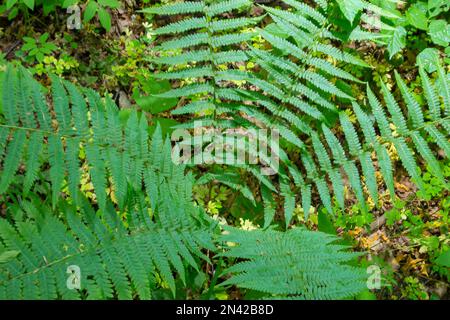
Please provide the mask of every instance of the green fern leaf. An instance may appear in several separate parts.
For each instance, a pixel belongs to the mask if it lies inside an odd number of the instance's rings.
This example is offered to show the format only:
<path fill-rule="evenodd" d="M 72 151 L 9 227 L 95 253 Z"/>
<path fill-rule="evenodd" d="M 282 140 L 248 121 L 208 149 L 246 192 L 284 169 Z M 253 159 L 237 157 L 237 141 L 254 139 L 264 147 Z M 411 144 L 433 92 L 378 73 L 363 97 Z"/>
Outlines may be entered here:
<path fill-rule="evenodd" d="M 182 33 L 188 31 L 207 27 L 208 25 L 206 18 L 202 17 L 198 18 L 190 18 L 172 23 L 159 28 L 152 31 L 157 35 L 174 34 L 178 33 Z"/>
<path fill-rule="evenodd" d="M 203 1 L 186 1 L 180 2 L 160 6 L 156 6 L 140 10 L 144 13 L 154 14 L 161 15 L 176 15 L 189 13 L 193 13 L 202 12 L 204 9 L 205 5 Z"/>
<path fill-rule="evenodd" d="M 418 128 L 423 126 L 424 122 L 422 111 L 419 104 L 412 95 L 409 91 L 406 85 L 399 75 L 397 71 L 395 71 L 395 75 L 397 83 L 399 87 L 405 102 L 408 109 L 408 112 L 411 117 L 412 121 L 414 127 Z"/>
<path fill-rule="evenodd" d="M 50 179 L 52 183 L 52 201 L 54 206 L 55 206 L 60 196 L 60 189 L 63 182 L 65 173 L 64 162 L 64 157 L 63 159 L 64 152 L 63 145 L 61 140 L 61 136 L 57 135 L 51 135 L 48 139 L 48 148 L 50 168 Z"/>
<path fill-rule="evenodd" d="M 28 146 L 27 154 L 27 158 L 25 163 L 26 171 L 24 182 L 24 194 L 27 194 L 31 187 L 38 177 L 38 173 L 40 165 L 40 161 L 39 157 L 41 156 L 41 152 L 43 148 L 43 134 L 38 131 L 32 133 L 29 139 Z"/>
<path fill-rule="evenodd" d="M 381 86 L 385 102 L 393 121 L 393 123 L 396 127 L 399 133 L 403 134 L 407 134 L 408 130 L 405 118 L 404 119 L 403 113 L 398 104 L 395 100 L 392 94 L 384 83 L 384 82 L 381 81 Z"/>
<path fill-rule="evenodd" d="M 26 132 L 23 130 L 13 131 L 12 140 L 8 144 L 6 150 L 6 155 L 3 164 L 3 169 L 1 178 L 0 183 L 0 194 L 4 193 L 7 189 L 11 183 L 15 173 L 19 166 L 23 151 L 23 146 L 26 140 Z"/>
<path fill-rule="evenodd" d="M 437 160 L 433 154 L 432 150 L 430 148 L 427 143 L 424 139 L 419 133 L 415 132 L 413 133 L 412 133 L 411 137 L 416 148 L 421 155 L 426 161 L 434 175 L 438 178 L 445 184 L 446 184 L 445 179 L 442 173 L 442 171 Z"/>
<path fill-rule="evenodd" d="M 433 120 L 437 120 L 440 118 L 441 114 L 441 110 L 438 96 L 437 95 L 435 87 L 434 87 L 425 71 L 424 71 L 423 67 L 419 67 L 419 71 L 424 92 L 425 97 L 430 108 L 430 110 L 431 116 Z"/>
<path fill-rule="evenodd" d="M 203 93 L 212 93 L 214 92 L 214 88 L 212 85 L 208 84 L 190 84 L 181 88 L 173 89 L 164 93 L 159 94 L 155 95 L 155 96 L 163 98 L 174 98 L 186 96 L 190 96 Z"/>
<path fill-rule="evenodd" d="M 393 140 L 394 145 L 403 164 L 409 175 L 413 178 L 415 183 L 419 186 L 420 190 L 424 188 L 423 182 L 420 176 L 421 173 L 415 161 L 411 151 L 404 140 L 403 138 L 398 138 Z"/>

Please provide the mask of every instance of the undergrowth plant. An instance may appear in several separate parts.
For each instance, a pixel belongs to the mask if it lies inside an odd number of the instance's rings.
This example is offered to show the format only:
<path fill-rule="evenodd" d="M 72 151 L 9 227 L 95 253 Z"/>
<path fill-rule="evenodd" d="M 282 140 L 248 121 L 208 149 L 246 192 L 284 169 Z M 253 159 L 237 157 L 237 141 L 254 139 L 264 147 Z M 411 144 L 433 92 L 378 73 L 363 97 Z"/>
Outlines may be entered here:
<path fill-rule="evenodd" d="M 149 140 L 147 119 L 133 110 L 125 124 L 121 122 L 118 108 L 110 98 L 101 98 L 95 91 L 82 89 L 55 76 L 51 77 L 52 85 L 50 94 L 44 93 L 41 86 L 26 69 L 8 66 L 2 81 L 3 115 L 0 124 L 0 160 L 1 166 L 0 193 L 5 202 L 18 203 L 20 208 L 0 219 L 0 297 L 4 299 L 85 299 L 131 298 L 149 299 L 158 286 L 167 286 L 176 295 L 176 279 L 185 283 L 187 269 L 200 270 L 203 263 L 214 263 L 210 253 L 243 259 L 247 262 L 223 271 L 219 276 L 225 280 L 221 286 L 236 285 L 261 291 L 269 297 L 273 295 L 295 298 L 313 298 L 320 299 L 349 297 L 358 293 L 364 287 L 364 271 L 345 264 L 356 258 L 355 254 L 343 252 L 344 247 L 333 244 L 336 238 L 317 234 L 313 243 L 305 242 L 311 232 L 301 229 L 286 233 L 265 230 L 243 232 L 235 228 L 222 229 L 216 220 L 210 218 L 201 207 L 195 206 L 192 197 L 192 188 L 196 181 L 183 165 L 175 165 L 171 160 L 171 140 L 163 139 L 159 126 Z M 262 264 L 268 254 L 271 263 L 280 266 L 263 271 L 271 279 L 282 279 L 286 285 L 281 291 L 267 281 L 255 287 L 255 283 L 260 281 L 260 275 L 247 271 L 246 264 Z M 82 174 L 92 181 L 96 198 L 88 198 L 80 184 Z M 31 195 L 48 197 L 48 205 L 42 204 L 39 209 L 29 200 Z M 80 269 L 79 279 L 71 278 L 78 287 L 67 285 L 68 273 L 73 272 L 75 267 Z M 268 252 L 255 251 L 257 247 L 249 246 L 248 242 L 257 243 L 265 238 L 269 242 L 264 247 Z M 328 278 L 315 277 L 310 273 L 317 268 Z M 300 243 L 304 249 L 292 254 L 293 249 Z M 280 253 L 279 258 L 270 254 L 274 250 Z"/>
<path fill-rule="evenodd" d="M 408 174 L 418 186 L 422 186 L 417 161 L 419 157 L 432 167 L 435 175 L 444 180 L 436 157 L 429 145 L 436 144 L 448 156 L 448 94 L 449 83 L 446 70 L 437 60 L 432 63 L 437 66 L 437 82 L 431 81 L 420 60 L 418 63 L 427 106 L 423 109 L 398 73 L 394 74 L 401 100 L 395 98 L 391 87 L 381 82 L 382 96 L 386 107 L 380 103 L 376 94 L 367 86 L 367 99 L 361 107 L 351 93 L 340 88 L 361 81 L 341 67 L 368 68 L 367 64 L 354 54 L 342 50 L 332 44 L 338 41 L 329 30 L 330 25 L 326 17 L 328 1 L 318 1 L 314 7 L 295 0 L 284 0 L 288 10 L 262 6 L 273 22 L 270 28 L 255 30 L 268 44 L 263 48 L 250 46 L 239 54 L 254 62 L 264 72 L 244 71 L 237 69 L 214 72 L 211 79 L 210 67 L 193 67 L 185 69 L 189 56 L 195 61 L 200 58 L 196 52 L 194 57 L 189 50 L 167 57 L 164 50 L 159 61 L 169 62 L 183 70 L 161 74 L 157 77 L 180 78 L 186 82 L 195 77 L 196 82 L 159 95 L 169 97 L 191 96 L 207 90 L 210 94 L 220 92 L 207 107 L 216 110 L 217 97 L 234 102 L 234 107 L 219 113 L 215 111 L 208 125 L 238 124 L 246 129 L 256 126 L 278 130 L 285 143 L 279 158 L 288 170 L 281 168 L 278 177 L 279 190 L 284 199 L 285 226 L 290 225 L 296 201 L 301 201 L 306 216 L 317 203 L 313 195 L 313 188 L 328 212 L 332 213 L 332 203 L 334 198 L 340 207 L 345 208 L 345 188 L 352 190 L 363 210 L 367 211 L 367 195 L 371 197 L 374 204 L 378 203 L 377 171 L 381 173 L 391 197 L 395 199 L 392 156 L 387 150 L 393 146 Z M 209 12 L 208 6 L 202 2 L 182 2 L 177 4 L 151 8 L 146 12 L 157 13 Z M 272 181 L 260 181 L 262 186 L 260 194 L 265 204 L 265 227 L 271 224 L 274 214 Z M 173 45 L 191 47 L 208 41 L 208 36 L 203 33 L 196 34 L 161 42 L 160 49 L 169 49 Z M 191 113 L 198 114 L 204 111 L 205 101 L 195 101 L 173 111 L 176 115 L 187 110 Z M 189 19 L 178 28 L 179 21 L 156 30 L 190 30 L 193 26 Z M 214 6 L 232 9 L 239 7 L 240 1 L 218 1 Z M 227 80 L 227 88 L 214 90 L 214 83 L 223 78 Z M 387 12 L 361 1 L 367 8 L 389 17 Z M 237 80 L 244 81 L 245 85 L 235 86 L 229 83 Z M 229 51 L 221 46 L 215 50 L 223 50 L 228 55 Z M 233 94 L 222 96 L 222 90 Z M 205 54 L 201 60 L 212 59 Z M 425 119 L 424 111 L 432 117 Z"/>

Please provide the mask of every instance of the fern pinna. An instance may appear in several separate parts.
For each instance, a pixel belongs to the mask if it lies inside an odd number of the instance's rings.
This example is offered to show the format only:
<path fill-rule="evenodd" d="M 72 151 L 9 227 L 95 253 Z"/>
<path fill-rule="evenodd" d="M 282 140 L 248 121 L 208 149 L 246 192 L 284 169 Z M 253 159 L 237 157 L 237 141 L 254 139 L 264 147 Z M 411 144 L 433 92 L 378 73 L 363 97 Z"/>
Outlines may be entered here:
<path fill-rule="evenodd" d="M 95 91 L 81 89 L 52 75 L 51 94 L 46 94 L 26 69 L 8 66 L 4 77 L 2 97 L 4 117 L 0 115 L 1 199 L 10 207 L 7 216 L 0 219 L 0 299 L 108 299 L 153 298 L 153 290 L 163 283 L 175 294 L 178 283 L 184 284 L 187 270 L 200 270 L 202 261 L 211 262 L 205 251 L 216 253 L 235 248 L 231 241 L 225 244 L 215 221 L 205 215 L 204 211 L 192 202 L 193 175 L 185 172 L 184 165 L 174 165 L 171 159 L 171 146 L 169 140 L 163 140 L 159 126 L 150 140 L 147 134 L 149 127 L 145 118 L 132 111 L 126 123 L 121 123 L 119 111 L 111 98 L 102 99 Z M 362 287 L 364 282 L 357 272 L 348 269 L 348 282 L 343 284 L 341 277 L 328 281 L 325 287 L 312 279 L 305 279 L 309 284 L 298 288 L 288 287 L 282 293 L 294 297 L 313 296 L 317 298 L 346 297 L 355 294 L 355 283 Z M 325 237 L 315 243 L 315 251 L 325 253 L 308 257 L 311 266 L 320 266 L 325 254 L 336 253 L 337 260 L 326 268 L 327 272 L 340 274 L 345 268 L 346 256 Z M 300 278 L 310 265 L 283 259 L 274 259 L 280 269 L 272 268 L 269 277 L 286 276 Z M 88 198 L 80 183 L 82 170 L 86 170 L 88 177 L 94 186 L 95 197 Z M 286 241 L 301 241 L 304 249 L 310 246 L 300 233 L 285 234 L 277 233 L 277 239 L 286 237 Z M 230 227 L 226 231 L 238 243 L 242 237 L 242 231 Z M 74 274 L 79 287 L 68 286 L 69 273 L 77 268 L 80 274 Z M 250 288 L 246 277 L 240 281 L 233 277 L 223 285 L 231 283 Z M 249 252 L 239 251 L 239 257 L 246 259 L 254 257 L 253 247 L 249 246 Z M 281 256 L 290 255 L 291 246 L 279 247 Z M 43 198 L 48 180 L 50 184 L 50 200 Z M 265 293 L 280 294 L 279 290 L 261 288 Z M 222 278 L 232 274 L 240 268 L 224 272 Z M 349 286 L 339 292 L 335 290 L 337 285 Z M 273 231 L 267 231 L 267 237 L 273 238 Z M 233 253 L 225 253 L 230 257 L 238 256 Z M 292 269 L 293 262 L 299 268 Z M 266 235 L 264 230 L 258 238 Z"/>

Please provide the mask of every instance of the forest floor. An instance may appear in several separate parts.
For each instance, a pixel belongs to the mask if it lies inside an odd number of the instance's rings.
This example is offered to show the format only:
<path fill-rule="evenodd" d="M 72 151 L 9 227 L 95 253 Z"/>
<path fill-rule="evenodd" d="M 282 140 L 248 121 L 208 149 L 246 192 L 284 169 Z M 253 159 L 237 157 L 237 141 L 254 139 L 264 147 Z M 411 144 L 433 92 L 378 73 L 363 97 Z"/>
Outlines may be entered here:
<path fill-rule="evenodd" d="M 296 208 L 296 223 L 305 225 L 309 228 L 339 235 L 355 250 L 369 253 L 362 263 L 368 265 L 374 262 L 381 267 L 384 285 L 381 289 L 368 292 L 361 299 L 450 299 L 450 270 L 435 263 L 443 247 L 450 247 L 450 194 L 441 183 L 425 170 L 424 179 L 427 189 L 419 191 L 399 166 L 395 171 L 397 202 L 392 204 L 388 191 L 380 192 L 378 205 L 371 203 L 369 213 L 362 212 L 352 194 L 347 189 L 346 210 L 337 208 L 333 218 L 328 217 L 319 210 L 313 208 L 308 220 L 304 222 L 302 208 Z M 35 14 L 28 17 L 20 16 L 10 22 L 6 16 L 0 16 L 0 60 L 20 60 L 23 64 L 32 69 L 44 85 L 48 84 L 46 74 L 55 73 L 75 83 L 95 89 L 101 93 L 110 93 L 121 109 L 136 108 L 148 111 L 146 97 L 157 89 L 148 84 L 155 67 L 147 58 L 151 56 L 152 36 L 150 29 L 165 21 L 154 20 L 150 21 L 138 11 L 147 5 L 138 5 L 132 0 L 122 1 L 122 7 L 111 11 L 111 30 L 107 33 L 95 19 L 78 30 L 68 30 L 65 21 L 67 14 L 62 10 L 45 15 Z M 249 222 L 248 216 L 239 214 L 238 208 L 249 206 L 242 197 L 234 197 L 227 187 L 215 186 L 213 190 L 197 188 L 195 198 L 211 214 L 224 214 L 229 224 L 253 226 L 256 222 Z M 376 63 L 376 72 L 383 76 L 400 65 L 398 61 L 388 59 L 384 48 L 375 46 L 367 41 L 351 44 L 367 61 Z M 406 49 L 401 58 L 401 72 L 405 80 L 415 78 L 415 47 Z M 23 48 L 27 37 L 53 44 L 42 57 L 32 56 Z M 450 179 L 450 162 L 446 161 L 444 175 Z M 385 190 L 381 177 L 378 177 L 379 190 Z M 148 114 L 149 121 L 155 116 L 151 110 Z M 257 10 L 248 15 L 258 16 Z M 48 33 L 47 39 L 39 38 Z M 230 297 L 239 293 L 230 293 Z"/>

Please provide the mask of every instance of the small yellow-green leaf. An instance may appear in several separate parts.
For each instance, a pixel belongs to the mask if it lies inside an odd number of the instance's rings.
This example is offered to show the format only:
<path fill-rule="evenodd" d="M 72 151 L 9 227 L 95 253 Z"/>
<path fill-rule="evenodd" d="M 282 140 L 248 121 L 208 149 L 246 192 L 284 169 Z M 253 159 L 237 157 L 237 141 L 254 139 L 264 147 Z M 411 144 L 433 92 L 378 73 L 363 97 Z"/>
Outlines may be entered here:
<path fill-rule="evenodd" d="M 20 251 L 14 250 L 10 250 L 12 251 L 6 251 L 1 253 L 0 256 L 0 263 L 6 263 L 10 261 L 16 257 L 20 254 Z"/>

